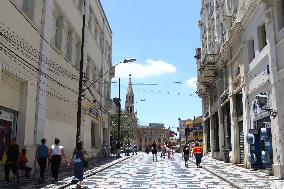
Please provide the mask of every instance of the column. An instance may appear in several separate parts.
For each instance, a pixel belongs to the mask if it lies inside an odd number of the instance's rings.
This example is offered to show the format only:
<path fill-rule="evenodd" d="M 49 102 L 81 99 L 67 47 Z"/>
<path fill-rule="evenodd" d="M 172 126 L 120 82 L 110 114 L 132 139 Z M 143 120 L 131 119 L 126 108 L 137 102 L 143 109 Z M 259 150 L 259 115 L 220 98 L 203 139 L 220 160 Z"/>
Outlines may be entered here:
<path fill-rule="evenodd" d="M 225 144 L 224 143 L 225 137 L 225 133 L 223 121 L 223 116 L 224 118 L 223 113 L 221 108 L 220 106 L 218 110 L 219 122 L 219 144 L 216 145 L 219 145 L 220 152 L 219 157 L 220 155 L 220 160 L 223 160 L 224 156 L 224 152 L 223 149 Z"/>

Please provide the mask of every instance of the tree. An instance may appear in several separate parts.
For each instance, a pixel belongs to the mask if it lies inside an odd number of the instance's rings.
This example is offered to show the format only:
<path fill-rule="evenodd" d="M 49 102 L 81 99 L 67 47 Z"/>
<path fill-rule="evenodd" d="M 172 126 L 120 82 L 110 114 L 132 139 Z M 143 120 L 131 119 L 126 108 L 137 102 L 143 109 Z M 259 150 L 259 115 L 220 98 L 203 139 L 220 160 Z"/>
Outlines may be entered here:
<path fill-rule="evenodd" d="M 120 136 L 121 141 L 128 140 L 132 140 L 136 138 L 136 136 L 138 136 L 140 132 L 140 130 L 138 127 L 138 120 L 136 116 L 133 116 L 133 114 L 130 114 L 126 111 L 122 111 L 121 113 L 120 122 Z M 118 140 L 118 114 L 115 114 L 110 116 L 110 119 L 112 123 L 111 133 L 113 138 L 114 139 Z"/>

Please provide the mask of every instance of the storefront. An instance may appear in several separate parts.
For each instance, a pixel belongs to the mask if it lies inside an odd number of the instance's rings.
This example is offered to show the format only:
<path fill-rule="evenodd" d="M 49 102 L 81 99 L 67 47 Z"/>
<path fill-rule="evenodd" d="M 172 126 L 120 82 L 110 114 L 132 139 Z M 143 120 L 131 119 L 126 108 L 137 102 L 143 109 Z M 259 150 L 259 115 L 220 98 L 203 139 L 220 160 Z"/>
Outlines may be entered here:
<path fill-rule="evenodd" d="M 0 159 L 2 159 L 3 154 L 5 150 L 6 150 L 10 143 L 10 141 L 11 139 L 16 137 L 17 129 L 17 112 L 0 106 Z"/>

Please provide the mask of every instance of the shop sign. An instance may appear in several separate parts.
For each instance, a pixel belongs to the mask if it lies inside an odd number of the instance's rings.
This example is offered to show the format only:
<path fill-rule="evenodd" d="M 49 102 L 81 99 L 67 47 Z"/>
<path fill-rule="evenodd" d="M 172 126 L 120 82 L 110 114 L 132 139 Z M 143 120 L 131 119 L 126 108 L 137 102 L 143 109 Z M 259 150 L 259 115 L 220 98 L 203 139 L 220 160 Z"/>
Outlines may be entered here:
<path fill-rule="evenodd" d="M 98 117 L 99 115 L 97 110 L 95 109 L 97 108 L 90 108 L 90 115 L 95 116 L 93 117 Z"/>

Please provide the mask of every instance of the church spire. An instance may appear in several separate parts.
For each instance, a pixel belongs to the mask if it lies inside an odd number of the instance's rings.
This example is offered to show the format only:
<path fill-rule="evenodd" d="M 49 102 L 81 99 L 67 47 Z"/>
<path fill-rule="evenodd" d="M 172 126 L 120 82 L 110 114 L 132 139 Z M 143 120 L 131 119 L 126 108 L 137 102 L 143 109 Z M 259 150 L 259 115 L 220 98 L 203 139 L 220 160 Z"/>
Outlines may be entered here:
<path fill-rule="evenodd" d="M 129 114 L 133 114 L 133 116 L 135 112 L 134 109 L 134 95 L 133 91 L 131 78 L 131 74 L 129 74 L 129 79 L 127 92 L 126 97 L 125 106 L 125 110 L 128 111 Z"/>

